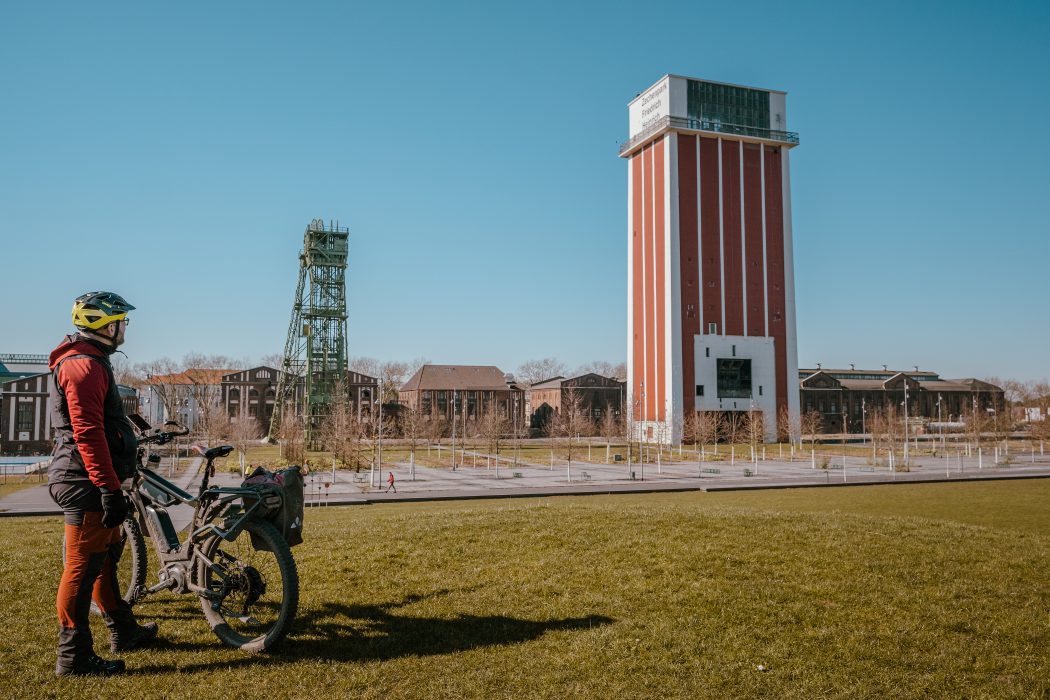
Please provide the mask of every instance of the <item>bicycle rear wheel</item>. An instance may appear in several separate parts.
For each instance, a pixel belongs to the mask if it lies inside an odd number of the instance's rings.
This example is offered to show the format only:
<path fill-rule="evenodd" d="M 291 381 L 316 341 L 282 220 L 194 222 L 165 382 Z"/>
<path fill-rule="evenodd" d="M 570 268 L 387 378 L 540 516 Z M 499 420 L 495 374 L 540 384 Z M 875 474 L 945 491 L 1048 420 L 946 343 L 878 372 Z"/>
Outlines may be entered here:
<path fill-rule="evenodd" d="M 289 547 L 273 525 L 264 521 L 249 521 L 232 542 L 214 535 L 203 542 L 201 552 L 207 561 L 198 560 L 196 581 L 198 585 L 212 593 L 214 597 L 201 596 L 202 609 L 214 633 L 226 644 L 247 652 L 258 653 L 270 649 L 285 637 L 297 613 L 299 590 L 297 569 Z"/>

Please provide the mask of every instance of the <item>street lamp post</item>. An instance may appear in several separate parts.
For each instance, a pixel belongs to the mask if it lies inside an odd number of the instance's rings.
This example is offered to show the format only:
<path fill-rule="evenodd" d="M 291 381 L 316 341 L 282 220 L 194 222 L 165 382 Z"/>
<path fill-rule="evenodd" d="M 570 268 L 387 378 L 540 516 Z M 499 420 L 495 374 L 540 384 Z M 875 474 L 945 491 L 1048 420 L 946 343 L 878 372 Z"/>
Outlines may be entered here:
<path fill-rule="evenodd" d="M 453 389 L 452 404 L 452 443 L 451 447 L 452 465 L 453 472 L 456 470 L 456 409 L 457 393 L 456 389 Z"/>
<path fill-rule="evenodd" d="M 635 409 L 637 405 L 637 398 L 630 401 L 627 407 L 626 425 L 627 451 L 627 464 L 629 477 L 633 478 L 632 447 L 632 434 L 634 427 L 634 423 Z"/>
<path fill-rule="evenodd" d="M 642 453 L 641 433 L 640 436 L 640 447 L 639 452 L 641 481 L 644 481 L 644 471 L 645 457 Z M 645 404 L 645 400 L 644 381 L 639 383 L 640 393 L 640 398 L 643 407 Z M 646 442 L 646 452 L 648 449 L 648 445 Z M 643 430 L 644 428 L 644 421 L 643 422 Z"/>
<path fill-rule="evenodd" d="M 866 401 L 865 397 L 862 397 L 861 407 L 862 409 L 862 434 L 866 436 Z"/>
<path fill-rule="evenodd" d="M 846 461 L 847 457 L 846 452 L 846 435 L 848 428 L 848 413 L 845 401 L 843 401 L 841 406 L 842 416 L 842 427 L 843 431 L 842 436 L 843 458 L 843 481 L 846 482 Z"/>
<path fill-rule="evenodd" d="M 518 446 L 520 441 L 519 434 L 520 434 L 519 429 L 518 415 L 519 407 L 519 398 L 516 394 L 513 399 L 514 413 L 512 419 L 512 433 L 515 439 L 515 446 L 514 467 L 518 467 Z"/>
<path fill-rule="evenodd" d="M 942 416 L 942 397 L 941 393 L 938 393 L 937 405 L 938 413 L 938 425 L 942 450 L 945 451 L 945 443 Z"/>
<path fill-rule="evenodd" d="M 909 437 L 908 412 L 908 388 L 906 374 L 903 379 L 904 383 L 904 442 L 903 459 L 905 466 L 909 465 L 908 441 Z"/>
<path fill-rule="evenodd" d="M 379 383 L 378 400 L 379 404 L 378 413 L 378 442 L 377 440 L 378 453 L 377 457 L 378 463 L 378 471 L 381 472 L 382 468 L 382 450 L 383 428 L 383 390 L 382 386 L 384 379 L 382 376 Z"/>

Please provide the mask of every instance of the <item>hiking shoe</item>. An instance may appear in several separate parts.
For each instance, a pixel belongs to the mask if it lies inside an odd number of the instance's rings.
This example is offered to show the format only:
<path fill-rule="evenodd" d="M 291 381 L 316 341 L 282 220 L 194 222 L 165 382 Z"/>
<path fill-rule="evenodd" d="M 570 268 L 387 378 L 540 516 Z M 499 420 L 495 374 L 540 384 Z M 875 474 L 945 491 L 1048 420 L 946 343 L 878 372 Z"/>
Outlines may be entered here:
<path fill-rule="evenodd" d="M 110 652 L 116 653 L 130 651 L 148 645 L 158 637 L 158 626 L 156 622 L 151 622 L 144 625 L 136 624 L 127 631 L 111 632 Z"/>
<path fill-rule="evenodd" d="M 105 660 L 93 654 L 92 655 L 74 660 L 73 664 L 69 666 L 56 665 L 56 676 L 110 676 L 123 673 L 126 667 L 124 660 Z"/>

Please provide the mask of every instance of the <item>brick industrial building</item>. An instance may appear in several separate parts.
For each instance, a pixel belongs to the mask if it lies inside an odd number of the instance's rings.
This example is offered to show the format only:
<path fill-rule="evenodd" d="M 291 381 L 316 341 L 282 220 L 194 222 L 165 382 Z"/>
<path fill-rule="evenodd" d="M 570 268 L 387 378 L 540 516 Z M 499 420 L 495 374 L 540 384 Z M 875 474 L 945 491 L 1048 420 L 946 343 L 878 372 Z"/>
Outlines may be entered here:
<path fill-rule="evenodd" d="M 511 377 L 494 366 L 444 365 L 424 365 L 403 384 L 399 391 L 399 403 L 410 410 L 419 411 L 428 418 L 441 417 L 451 425 L 454 416 L 464 422 L 477 421 L 490 411 L 496 411 L 517 426 L 524 427 L 524 394 Z"/>
<path fill-rule="evenodd" d="M 942 379 L 937 373 L 929 371 L 907 371 L 854 369 L 818 369 L 799 369 L 799 379 L 801 406 L 804 413 L 817 412 L 821 418 L 821 433 L 863 433 L 867 430 L 866 420 L 874 414 L 890 410 L 899 415 L 904 415 L 905 387 L 907 391 L 908 416 L 922 420 L 941 423 L 965 423 L 976 413 L 981 415 L 1005 409 L 1004 389 L 979 379 Z"/>
<path fill-rule="evenodd" d="M 624 400 L 626 383 L 594 373 L 586 373 L 569 379 L 560 376 L 533 384 L 526 392 L 526 411 L 529 415 L 530 427 L 533 433 L 542 433 L 553 416 L 561 412 L 564 406 L 574 393 L 578 398 L 581 408 L 597 426 L 606 414 L 610 414 L 619 420 L 622 414 L 622 405 Z"/>
<path fill-rule="evenodd" d="M 767 438 L 775 437 L 776 417 L 782 408 L 799 415 L 788 150 L 798 144 L 798 135 L 787 131 L 786 93 L 666 75 L 629 103 L 629 138 L 619 152 L 628 162 L 628 408 L 642 437 L 673 443 L 680 440 L 684 416 L 694 411 L 746 411 L 753 407 L 764 412 Z"/>
<path fill-rule="evenodd" d="M 46 355 L 0 355 L 0 453 L 10 455 L 28 455 L 49 454 L 53 447 L 53 435 L 49 397 L 51 378 Z M 135 388 L 122 385 L 117 385 L 126 412 L 138 412 L 138 397 Z"/>

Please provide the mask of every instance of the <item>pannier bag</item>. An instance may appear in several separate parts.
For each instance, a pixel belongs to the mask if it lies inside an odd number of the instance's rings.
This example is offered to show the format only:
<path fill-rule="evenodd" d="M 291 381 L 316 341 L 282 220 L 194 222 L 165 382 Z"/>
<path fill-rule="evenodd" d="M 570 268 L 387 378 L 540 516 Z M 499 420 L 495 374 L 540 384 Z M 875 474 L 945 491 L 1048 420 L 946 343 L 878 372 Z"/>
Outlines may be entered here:
<path fill-rule="evenodd" d="M 303 542 L 302 531 L 304 511 L 304 482 L 298 466 L 292 466 L 275 472 L 271 472 L 261 467 L 257 467 L 242 484 L 242 488 L 252 488 L 259 492 L 262 503 L 259 510 L 260 516 L 274 524 L 289 546 L 294 546 Z M 265 543 L 252 534 L 253 546 L 259 550 L 265 550 Z M 275 495 L 280 496 L 280 503 L 275 503 L 276 499 L 266 497 Z"/>

